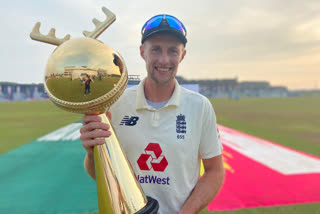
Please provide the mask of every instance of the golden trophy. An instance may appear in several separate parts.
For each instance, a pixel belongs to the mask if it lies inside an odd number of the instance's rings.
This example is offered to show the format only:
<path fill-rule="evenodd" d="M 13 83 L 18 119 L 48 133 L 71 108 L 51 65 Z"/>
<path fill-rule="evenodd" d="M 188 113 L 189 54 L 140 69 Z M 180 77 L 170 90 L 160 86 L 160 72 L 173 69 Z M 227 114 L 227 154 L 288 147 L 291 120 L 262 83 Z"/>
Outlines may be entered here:
<path fill-rule="evenodd" d="M 128 81 L 128 76 L 126 67 L 124 61 L 120 55 L 107 45 L 96 39 L 99 35 L 115 21 L 116 15 L 103 6 L 102 10 L 106 16 L 106 20 L 102 22 L 96 19 L 92 19 L 96 27 L 92 32 L 83 31 L 85 38 L 79 38 L 71 39 L 70 35 L 66 35 L 63 39 L 56 38 L 54 28 L 51 29 L 48 35 L 42 35 L 40 32 L 40 22 L 37 22 L 29 36 L 34 40 L 40 41 L 58 46 L 50 56 L 46 68 L 44 87 L 49 97 L 56 105 L 65 110 L 72 112 L 88 114 L 98 114 L 102 118 L 102 122 L 109 124 L 112 134 L 103 145 L 95 146 L 94 150 L 94 154 L 99 210 L 101 214 L 109 213 L 120 214 L 130 214 L 137 213 L 141 214 L 150 213 L 157 213 L 158 207 L 158 202 L 150 197 L 146 197 L 138 181 L 109 121 L 104 112 L 108 108 L 118 99 L 125 89 Z"/>

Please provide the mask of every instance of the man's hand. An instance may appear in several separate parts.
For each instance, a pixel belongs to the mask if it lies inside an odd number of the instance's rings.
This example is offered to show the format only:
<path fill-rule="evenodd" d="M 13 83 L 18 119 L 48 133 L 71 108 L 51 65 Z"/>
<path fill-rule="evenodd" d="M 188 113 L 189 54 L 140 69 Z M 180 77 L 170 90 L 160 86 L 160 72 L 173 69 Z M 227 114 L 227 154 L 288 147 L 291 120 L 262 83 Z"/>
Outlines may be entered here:
<path fill-rule="evenodd" d="M 80 130 L 81 135 L 80 136 L 81 141 L 83 146 L 87 153 L 84 162 L 85 169 L 92 178 L 95 179 L 94 160 L 93 150 L 94 146 L 99 145 L 101 145 L 105 143 L 105 139 L 104 138 L 108 137 L 112 134 L 109 130 L 109 125 L 101 122 L 101 118 L 97 115 L 85 115 L 83 118 L 83 126 Z M 110 112 L 106 113 L 110 120 L 111 116 Z"/>
<path fill-rule="evenodd" d="M 210 203 L 220 190 L 222 186 L 224 179 L 225 171 L 223 165 L 223 160 L 222 155 L 220 155 L 207 159 L 202 159 L 205 172 L 199 180 L 196 185 L 193 191 L 183 206 L 179 214 L 193 214 L 197 213 L 206 206 Z"/>

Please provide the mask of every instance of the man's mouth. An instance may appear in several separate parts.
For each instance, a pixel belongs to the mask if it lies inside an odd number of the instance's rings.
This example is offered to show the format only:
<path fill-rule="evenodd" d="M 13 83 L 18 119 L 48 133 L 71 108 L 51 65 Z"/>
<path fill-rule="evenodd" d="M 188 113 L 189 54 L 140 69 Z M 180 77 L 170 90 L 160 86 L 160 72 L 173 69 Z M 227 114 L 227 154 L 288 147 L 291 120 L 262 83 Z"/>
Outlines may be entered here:
<path fill-rule="evenodd" d="M 155 69 L 159 72 L 162 73 L 166 73 L 169 72 L 171 68 L 169 67 L 158 67 L 156 65 Z"/>

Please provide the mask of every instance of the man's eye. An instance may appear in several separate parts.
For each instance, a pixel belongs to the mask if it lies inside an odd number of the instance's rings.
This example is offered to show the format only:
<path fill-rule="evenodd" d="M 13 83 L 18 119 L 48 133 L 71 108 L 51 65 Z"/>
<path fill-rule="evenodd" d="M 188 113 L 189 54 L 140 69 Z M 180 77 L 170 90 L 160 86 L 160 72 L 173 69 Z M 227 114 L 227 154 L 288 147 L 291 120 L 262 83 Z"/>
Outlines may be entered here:
<path fill-rule="evenodd" d="M 178 53 L 178 51 L 174 49 L 172 49 L 171 52 L 174 53 Z"/>
<path fill-rule="evenodd" d="M 152 51 L 159 51 L 159 48 L 153 48 Z"/>

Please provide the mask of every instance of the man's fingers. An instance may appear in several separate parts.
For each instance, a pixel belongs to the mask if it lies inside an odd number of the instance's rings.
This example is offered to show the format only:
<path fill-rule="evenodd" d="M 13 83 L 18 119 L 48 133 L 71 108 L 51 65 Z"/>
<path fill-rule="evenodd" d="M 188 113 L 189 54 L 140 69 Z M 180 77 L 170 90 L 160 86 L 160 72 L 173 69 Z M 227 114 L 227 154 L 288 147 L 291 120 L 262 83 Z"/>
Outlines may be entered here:
<path fill-rule="evenodd" d="M 97 115 L 85 115 L 83 118 L 83 126 L 80 130 L 81 135 L 80 136 L 81 141 L 83 146 L 89 154 L 89 152 L 93 152 L 93 148 L 94 146 L 104 144 L 106 140 L 104 140 L 112 134 L 109 130 L 110 126 L 107 124 L 101 122 L 101 118 Z"/>
<path fill-rule="evenodd" d="M 85 125 L 80 129 L 80 133 L 83 134 L 87 132 L 88 132 L 92 131 L 96 129 L 105 130 L 107 131 L 110 128 L 108 124 L 103 123 L 99 122 L 91 122 Z"/>
<path fill-rule="evenodd" d="M 101 145 L 105 143 L 105 139 L 101 138 L 102 139 L 95 139 L 91 140 L 83 141 L 83 146 L 87 151 L 90 150 L 92 151 L 93 147 L 97 145 Z"/>
<path fill-rule="evenodd" d="M 101 122 L 101 118 L 99 116 L 95 115 L 85 115 L 83 118 L 83 125 L 85 125 L 91 122 Z"/>
<path fill-rule="evenodd" d="M 110 136 L 111 134 L 111 132 L 110 131 L 94 130 L 95 131 L 86 132 L 81 134 L 80 139 L 83 141 L 85 141 L 97 138 L 105 138 Z"/>

